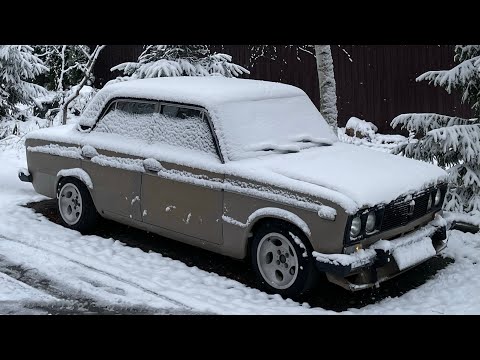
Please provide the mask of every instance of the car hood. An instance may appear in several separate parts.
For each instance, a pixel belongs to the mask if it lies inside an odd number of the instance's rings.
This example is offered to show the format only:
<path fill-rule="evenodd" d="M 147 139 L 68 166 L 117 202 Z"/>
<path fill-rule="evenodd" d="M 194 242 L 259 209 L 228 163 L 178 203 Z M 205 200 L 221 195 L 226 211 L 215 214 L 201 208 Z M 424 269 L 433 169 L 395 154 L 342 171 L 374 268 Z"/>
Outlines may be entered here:
<path fill-rule="evenodd" d="M 368 207 L 390 202 L 403 195 L 416 192 L 439 182 L 446 180 L 447 174 L 444 170 L 434 165 L 400 156 L 364 148 L 354 145 L 337 142 L 332 145 L 307 149 L 297 153 L 278 155 L 272 155 L 241 161 L 241 167 L 255 168 L 265 177 L 289 179 L 298 188 L 303 183 L 306 189 L 312 189 L 312 185 L 326 189 L 329 194 L 338 193 L 352 200 L 358 208 Z M 328 196 L 328 200 L 335 201 L 335 197 Z M 319 195 L 318 191 L 314 192 Z"/>

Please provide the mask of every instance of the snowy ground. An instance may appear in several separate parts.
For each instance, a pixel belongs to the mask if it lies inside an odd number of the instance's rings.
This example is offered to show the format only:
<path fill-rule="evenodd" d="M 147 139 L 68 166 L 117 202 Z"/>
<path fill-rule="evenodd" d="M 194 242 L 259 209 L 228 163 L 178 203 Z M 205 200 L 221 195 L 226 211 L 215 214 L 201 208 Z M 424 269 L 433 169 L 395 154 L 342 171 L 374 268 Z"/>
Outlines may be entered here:
<path fill-rule="evenodd" d="M 336 312 L 268 295 L 236 281 L 163 256 L 159 253 L 144 251 L 136 247 L 130 247 L 115 239 L 96 236 L 84 236 L 54 223 L 23 204 L 46 199 L 35 193 L 31 185 L 18 181 L 17 169 L 26 165 L 23 144 L 12 138 L 9 144 L 0 143 L 0 255 L 0 314 L 92 313 L 205 314 L 336 314 Z M 455 260 L 437 272 L 423 284 L 395 298 L 388 297 L 359 309 L 351 308 L 341 314 L 469 314 L 480 313 L 480 234 L 466 234 L 452 230 L 445 255 Z"/>

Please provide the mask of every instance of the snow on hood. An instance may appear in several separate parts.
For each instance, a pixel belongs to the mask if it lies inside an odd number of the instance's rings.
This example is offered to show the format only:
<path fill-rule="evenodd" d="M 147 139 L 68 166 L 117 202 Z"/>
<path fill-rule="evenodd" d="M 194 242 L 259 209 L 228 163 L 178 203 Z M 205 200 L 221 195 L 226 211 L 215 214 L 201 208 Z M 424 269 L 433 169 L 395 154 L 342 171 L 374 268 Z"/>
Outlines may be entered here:
<path fill-rule="evenodd" d="M 342 194 L 355 202 L 358 208 L 368 207 L 388 203 L 403 195 L 416 192 L 446 179 L 448 174 L 439 167 L 423 162 L 399 156 L 367 149 L 353 145 L 338 142 L 330 146 L 325 146 L 303 150 L 298 153 L 290 154 L 265 156 L 260 158 L 238 161 L 237 165 L 241 168 L 263 168 L 271 173 L 271 177 L 284 177 L 304 183 L 307 189 L 314 185 Z M 353 208 L 349 205 L 346 212 L 351 212 Z M 329 199 L 338 203 L 335 198 Z M 345 207 L 343 203 L 338 204 Z"/>

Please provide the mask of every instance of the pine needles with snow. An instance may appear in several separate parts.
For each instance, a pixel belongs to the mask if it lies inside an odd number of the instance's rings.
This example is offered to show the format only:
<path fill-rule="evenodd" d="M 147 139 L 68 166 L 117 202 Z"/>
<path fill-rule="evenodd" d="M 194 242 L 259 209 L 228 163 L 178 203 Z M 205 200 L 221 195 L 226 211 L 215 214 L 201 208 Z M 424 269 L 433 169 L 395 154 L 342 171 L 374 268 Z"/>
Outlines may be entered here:
<path fill-rule="evenodd" d="M 449 172 L 452 185 L 449 189 L 444 205 L 444 210 L 459 212 L 469 212 L 473 214 L 480 214 L 480 122 L 478 118 L 480 111 L 480 45 L 457 45 L 455 49 L 455 61 L 459 64 L 449 70 L 430 71 L 418 77 L 416 81 L 427 81 L 435 86 L 441 86 L 449 93 L 456 90 L 461 93 L 463 102 L 471 106 L 477 118 L 467 119 L 437 114 L 404 114 L 397 117 L 390 123 L 393 128 L 399 127 L 407 130 L 413 135 L 413 139 L 397 148 L 395 153 L 420 160 L 435 162 Z"/>
<path fill-rule="evenodd" d="M 38 57 L 33 54 L 33 47 L 26 45 L 2 45 L 0 48 L 0 117 L 11 115 L 15 115 L 18 111 L 16 104 L 30 105 L 34 104 L 37 97 L 47 94 L 47 90 L 43 87 L 31 82 L 35 77 L 49 70 Z"/>
<path fill-rule="evenodd" d="M 241 66 L 231 62 L 233 58 L 229 55 L 220 53 L 211 54 L 209 49 L 204 45 L 148 45 L 144 51 L 139 57 L 137 62 L 128 62 L 120 64 L 112 68 L 111 71 L 122 71 L 124 76 L 111 81 L 110 83 L 135 79 L 178 76 L 205 76 L 218 75 L 228 77 L 237 77 L 243 74 L 249 74 L 249 71 Z"/>

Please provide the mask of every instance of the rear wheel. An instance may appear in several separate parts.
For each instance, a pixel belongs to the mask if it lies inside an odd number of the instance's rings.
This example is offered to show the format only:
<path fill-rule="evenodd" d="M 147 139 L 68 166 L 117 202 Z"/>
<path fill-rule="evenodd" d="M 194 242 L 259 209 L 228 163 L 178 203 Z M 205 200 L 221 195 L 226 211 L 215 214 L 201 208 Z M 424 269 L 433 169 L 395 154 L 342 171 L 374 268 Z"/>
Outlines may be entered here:
<path fill-rule="evenodd" d="M 64 226 L 78 231 L 85 232 L 92 230 L 95 226 L 99 217 L 89 192 L 83 182 L 75 178 L 69 177 L 60 180 L 58 185 L 57 206 Z"/>
<path fill-rule="evenodd" d="M 307 238 L 299 229 L 291 224 L 282 221 L 272 220 L 261 225 L 255 232 L 252 241 L 251 252 L 252 264 L 258 278 L 261 288 L 270 293 L 277 293 L 285 297 L 296 298 L 304 294 L 314 286 L 317 272 L 315 266 L 311 253 L 311 248 Z"/>

